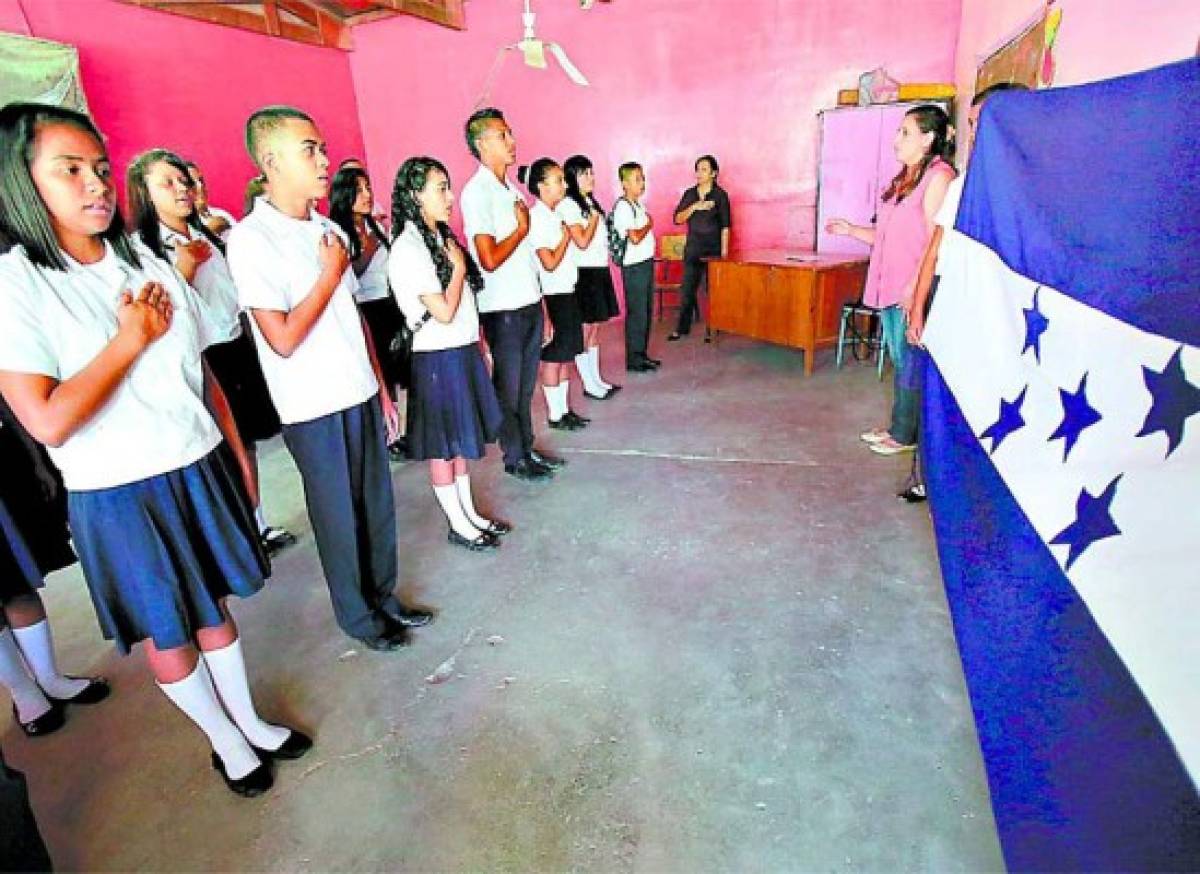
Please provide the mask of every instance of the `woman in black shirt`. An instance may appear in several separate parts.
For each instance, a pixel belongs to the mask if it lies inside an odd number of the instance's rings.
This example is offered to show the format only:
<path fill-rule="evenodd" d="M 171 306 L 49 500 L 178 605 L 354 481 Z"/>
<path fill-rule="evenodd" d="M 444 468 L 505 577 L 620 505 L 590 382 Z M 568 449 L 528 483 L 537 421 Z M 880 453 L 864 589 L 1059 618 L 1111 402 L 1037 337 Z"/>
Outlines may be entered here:
<path fill-rule="evenodd" d="M 716 158 L 705 154 L 694 163 L 697 185 L 684 192 L 674 214 L 675 224 L 687 224 L 688 231 L 684 254 L 684 266 L 681 290 L 681 305 L 676 331 L 669 335 L 668 340 L 675 341 L 690 333 L 693 317 L 700 315 L 697 297 L 698 287 L 707 270 L 703 259 L 728 256 L 731 226 L 731 213 L 728 195 L 717 183 L 719 168 Z"/>

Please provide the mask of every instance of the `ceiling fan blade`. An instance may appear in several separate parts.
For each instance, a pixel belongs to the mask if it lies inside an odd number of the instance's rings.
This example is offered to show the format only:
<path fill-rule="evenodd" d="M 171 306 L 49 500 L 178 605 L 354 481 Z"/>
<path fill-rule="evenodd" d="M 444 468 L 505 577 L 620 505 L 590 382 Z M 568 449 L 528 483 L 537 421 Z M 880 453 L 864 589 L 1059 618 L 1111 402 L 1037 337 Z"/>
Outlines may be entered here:
<path fill-rule="evenodd" d="M 545 43 L 546 47 L 557 60 L 571 81 L 580 86 L 590 86 L 588 80 L 570 60 L 563 49 L 557 43 Z"/>
<path fill-rule="evenodd" d="M 538 69 L 547 69 L 547 64 L 545 54 L 546 44 L 537 39 L 526 38 L 519 44 L 523 54 L 526 65 Z"/>

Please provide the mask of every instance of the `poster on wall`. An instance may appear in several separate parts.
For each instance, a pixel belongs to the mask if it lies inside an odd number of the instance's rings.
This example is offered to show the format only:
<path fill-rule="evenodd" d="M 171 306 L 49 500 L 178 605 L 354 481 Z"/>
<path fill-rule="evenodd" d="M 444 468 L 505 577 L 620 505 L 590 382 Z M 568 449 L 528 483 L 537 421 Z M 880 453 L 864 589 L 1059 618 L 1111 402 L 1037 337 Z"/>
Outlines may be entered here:
<path fill-rule="evenodd" d="M 50 41 L 8 33 L 0 33 L 0 106 L 17 101 L 43 103 L 61 106 L 87 113 L 88 107 L 80 78 L 78 52 L 75 47 Z"/>
<path fill-rule="evenodd" d="M 1047 3 L 1045 8 L 1036 18 L 979 63 L 974 91 L 976 95 L 996 83 L 1020 83 L 1032 89 L 1047 87 L 1052 84 L 1055 70 L 1053 50 L 1062 16 L 1062 10 Z"/>

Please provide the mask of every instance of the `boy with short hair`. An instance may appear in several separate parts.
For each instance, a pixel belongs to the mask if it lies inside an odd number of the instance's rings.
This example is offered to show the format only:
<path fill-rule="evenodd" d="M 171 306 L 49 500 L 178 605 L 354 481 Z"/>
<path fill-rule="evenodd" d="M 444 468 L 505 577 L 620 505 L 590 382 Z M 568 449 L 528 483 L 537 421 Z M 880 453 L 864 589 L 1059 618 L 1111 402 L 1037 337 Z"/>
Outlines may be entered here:
<path fill-rule="evenodd" d="M 408 643 L 407 627 L 427 624 L 432 614 L 403 607 L 392 594 L 397 576 L 395 513 L 384 431 L 394 434 L 398 418 L 353 298 L 356 283 L 340 228 L 311 207 L 329 191 L 329 163 L 325 143 L 311 117 L 290 106 L 271 106 L 255 111 L 246 124 L 246 149 L 267 179 L 269 193 L 256 201 L 253 210 L 230 234 L 227 257 L 242 305 L 249 313 L 264 375 L 283 424 L 283 438 L 300 471 L 319 553 L 339 627 L 373 650 L 392 650 Z"/>
<path fill-rule="evenodd" d="M 653 292 L 653 261 L 655 254 L 655 240 L 653 232 L 653 220 L 640 201 L 645 191 L 645 178 L 643 168 L 637 162 L 628 162 L 620 166 L 618 173 L 624 194 L 613 208 L 613 221 L 616 232 L 628 239 L 621 265 L 626 307 L 625 331 L 626 351 L 626 370 L 632 372 L 647 372 L 657 370 L 662 362 L 647 355 L 651 320 Z"/>

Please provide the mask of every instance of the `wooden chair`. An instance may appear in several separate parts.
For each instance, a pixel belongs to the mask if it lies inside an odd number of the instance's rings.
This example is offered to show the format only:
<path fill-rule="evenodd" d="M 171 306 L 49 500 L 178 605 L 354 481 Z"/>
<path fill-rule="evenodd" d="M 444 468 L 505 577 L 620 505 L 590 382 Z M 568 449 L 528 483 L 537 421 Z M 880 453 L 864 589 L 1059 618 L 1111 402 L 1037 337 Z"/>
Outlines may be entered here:
<path fill-rule="evenodd" d="M 685 234 L 668 234 L 658 238 L 659 251 L 654 260 L 654 289 L 658 304 L 658 321 L 663 319 L 665 295 L 672 292 L 678 297 L 682 286 L 683 264 L 683 253 L 687 238 Z"/>

